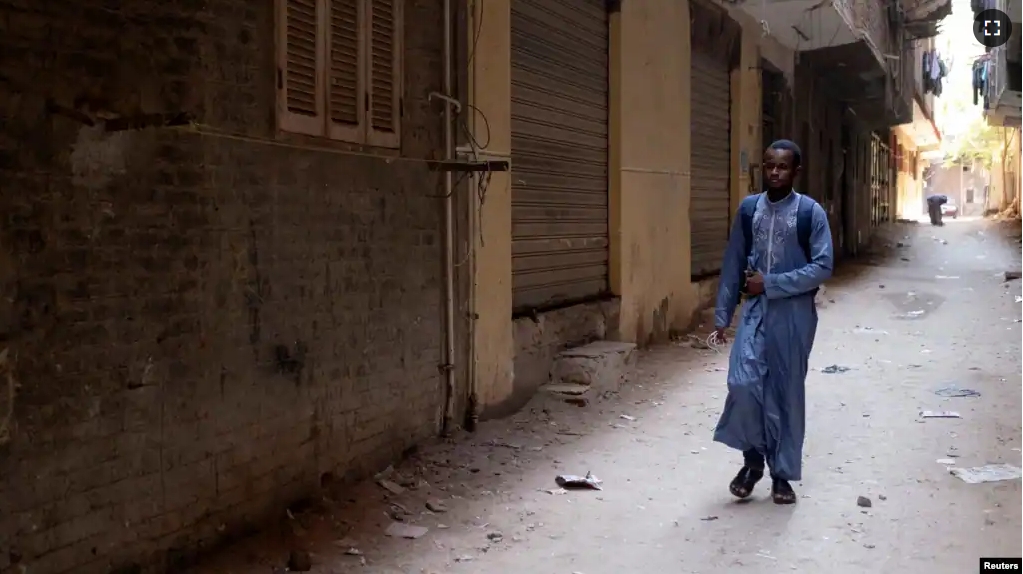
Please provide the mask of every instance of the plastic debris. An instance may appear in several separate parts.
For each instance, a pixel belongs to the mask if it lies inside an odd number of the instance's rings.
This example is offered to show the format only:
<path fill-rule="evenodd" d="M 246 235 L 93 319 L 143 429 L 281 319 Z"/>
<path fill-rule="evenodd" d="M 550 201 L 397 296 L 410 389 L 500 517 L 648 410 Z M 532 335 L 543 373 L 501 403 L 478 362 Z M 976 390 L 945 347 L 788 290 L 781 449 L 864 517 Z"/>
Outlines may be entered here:
<path fill-rule="evenodd" d="M 947 465 L 950 466 L 955 464 L 955 460 L 952 458 L 941 458 L 943 459 L 938 459 L 935 461 L 939 464 Z"/>
<path fill-rule="evenodd" d="M 922 411 L 920 414 L 921 417 L 925 419 L 930 418 L 961 418 L 960 413 L 953 411 Z"/>
<path fill-rule="evenodd" d="M 425 504 L 426 508 L 430 511 L 436 513 L 440 513 L 447 512 L 447 507 L 442 501 L 435 499 L 429 499 Z"/>
<path fill-rule="evenodd" d="M 416 539 L 425 535 L 428 531 L 427 527 L 413 525 L 397 522 L 392 522 L 385 531 L 386 535 L 391 537 L 411 539 Z"/>
<path fill-rule="evenodd" d="M 980 397 L 981 393 L 975 390 L 966 388 L 958 388 L 954 386 L 949 386 L 935 391 L 935 394 L 942 397 L 955 398 Z"/>
<path fill-rule="evenodd" d="M 851 370 L 849 367 L 847 367 L 835 364 L 821 369 L 821 372 L 827 374 L 839 374 L 847 372 Z"/>
<path fill-rule="evenodd" d="M 602 481 L 591 473 L 588 472 L 585 476 L 571 475 L 558 475 L 555 479 L 558 486 L 564 489 L 581 489 L 602 490 L 601 485 Z"/>
<path fill-rule="evenodd" d="M 1017 467 L 1006 464 L 990 464 L 981 467 L 963 468 L 951 468 L 950 473 L 968 484 L 975 484 L 1020 479 L 1023 475 L 1023 470 Z"/>
<path fill-rule="evenodd" d="M 405 492 L 405 488 L 392 481 L 385 479 L 378 480 L 378 485 L 395 495 L 400 495 Z"/>

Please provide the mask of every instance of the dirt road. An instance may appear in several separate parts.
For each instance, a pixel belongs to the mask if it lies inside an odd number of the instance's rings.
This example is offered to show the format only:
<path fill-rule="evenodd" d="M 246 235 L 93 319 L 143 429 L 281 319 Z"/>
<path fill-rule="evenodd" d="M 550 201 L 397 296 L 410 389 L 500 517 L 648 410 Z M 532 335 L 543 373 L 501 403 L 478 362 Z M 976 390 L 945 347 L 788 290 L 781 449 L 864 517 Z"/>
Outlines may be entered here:
<path fill-rule="evenodd" d="M 290 549 L 309 550 L 314 573 L 505 573 L 566 574 L 786 572 L 963 574 L 976 571 L 978 556 L 1021 556 L 1021 481 L 968 484 L 949 474 L 944 458 L 963 468 L 999 462 L 1021 465 L 1021 406 L 1020 281 L 1004 282 L 1003 271 L 1020 268 L 1020 247 L 992 223 L 951 221 L 946 227 L 904 226 L 892 232 L 892 255 L 884 261 L 862 262 L 828 285 L 807 387 L 808 419 L 803 482 L 795 486 L 801 500 L 791 508 L 772 505 L 762 482 L 752 502 L 735 503 L 726 487 L 741 462 L 737 454 L 710 440 L 723 401 L 726 355 L 675 345 L 643 352 L 634 381 L 621 394 L 581 408 L 542 398 L 514 418 L 487 425 L 475 435 L 424 449 L 397 469 L 390 479 L 409 488 L 395 496 L 374 483 L 332 494 L 309 511 L 295 514 L 284 530 L 234 548 L 203 567 L 200 572 L 269 572 L 286 567 Z M 591 472 L 603 479 L 605 490 L 552 494 L 555 474 Z M 391 514 L 430 530 L 415 540 L 383 537 Z M 947 398 L 935 392 L 950 386 L 980 392 L 980 396 Z M 922 410 L 959 412 L 959 419 L 921 419 Z M 850 369 L 829 375 L 820 370 L 834 364 Z M 858 496 L 870 498 L 871 508 L 857 507 Z"/>

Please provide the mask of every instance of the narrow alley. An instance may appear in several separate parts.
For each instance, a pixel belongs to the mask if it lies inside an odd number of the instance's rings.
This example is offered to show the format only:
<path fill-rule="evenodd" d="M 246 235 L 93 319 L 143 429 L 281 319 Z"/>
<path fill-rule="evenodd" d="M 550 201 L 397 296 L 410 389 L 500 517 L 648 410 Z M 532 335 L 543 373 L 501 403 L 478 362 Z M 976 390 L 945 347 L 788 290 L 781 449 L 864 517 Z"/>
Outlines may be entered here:
<path fill-rule="evenodd" d="M 710 440 L 723 401 L 726 353 L 677 344 L 643 351 L 631 382 L 619 393 L 581 408 L 540 396 L 517 416 L 484 425 L 477 434 L 419 449 L 382 481 L 398 495 L 373 482 L 346 491 L 325 486 L 323 499 L 288 512 L 281 529 L 238 545 L 197 570 L 200 574 L 252 573 L 304 568 L 311 560 L 311 572 L 607 574 L 629 572 L 717 574 L 727 572 L 927 572 L 957 574 L 976 571 L 978 556 L 1020 556 L 1021 496 L 1019 480 L 970 485 L 949 473 L 948 467 L 974 467 L 994 463 L 1020 464 L 1020 282 L 1005 280 L 1005 270 L 1020 268 L 1019 226 L 986 221 L 958 221 L 941 228 L 900 223 L 887 230 L 888 249 L 848 265 L 822 294 L 821 323 L 809 375 L 805 481 L 795 487 L 801 499 L 793 508 L 771 505 L 763 482 L 750 503 L 736 504 L 726 488 L 739 462 L 736 454 Z M 603 491 L 559 491 L 553 479 L 558 474 L 588 472 L 603 480 Z M 414 539 L 385 537 L 384 532 L 394 518 L 429 530 Z M 956 411 L 962 418 L 921 418 L 924 411 Z M 953 398 L 940 390 L 952 388 L 979 392 Z"/>

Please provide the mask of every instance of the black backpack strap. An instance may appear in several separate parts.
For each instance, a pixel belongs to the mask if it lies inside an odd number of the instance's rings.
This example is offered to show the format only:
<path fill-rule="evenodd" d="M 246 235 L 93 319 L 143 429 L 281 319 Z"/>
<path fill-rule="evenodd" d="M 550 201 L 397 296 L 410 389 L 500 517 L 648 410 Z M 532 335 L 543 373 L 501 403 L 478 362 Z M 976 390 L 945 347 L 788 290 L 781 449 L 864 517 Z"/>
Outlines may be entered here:
<path fill-rule="evenodd" d="M 813 223 L 813 210 L 816 202 L 811 198 L 800 195 L 797 207 L 797 239 L 808 263 L 812 262 L 811 239 Z M 815 295 L 819 292 L 819 288 L 811 290 L 810 294 Z"/>
<path fill-rule="evenodd" d="M 744 237 L 745 245 L 745 256 L 748 258 L 752 250 L 753 238 L 753 220 L 757 203 L 760 197 L 760 194 L 746 196 L 742 201 L 739 208 L 739 215 Z"/>
<path fill-rule="evenodd" d="M 816 202 L 810 198 L 800 195 L 797 210 L 797 236 L 799 244 L 806 258 L 807 263 L 812 262 L 811 244 L 811 239 L 813 220 L 813 209 Z"/>

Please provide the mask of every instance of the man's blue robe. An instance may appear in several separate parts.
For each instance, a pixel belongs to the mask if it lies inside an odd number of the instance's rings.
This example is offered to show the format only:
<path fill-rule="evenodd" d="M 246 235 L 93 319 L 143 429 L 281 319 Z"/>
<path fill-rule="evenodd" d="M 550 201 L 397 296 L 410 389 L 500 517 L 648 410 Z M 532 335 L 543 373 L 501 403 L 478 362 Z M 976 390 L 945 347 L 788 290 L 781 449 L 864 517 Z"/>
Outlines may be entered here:
<path fill-rule="evenodd" d="M 818 320 L 813 291 L 831 276 L 833 265 L 833 245 L 827 214 L 819 204 L 813 203 L 809 262 L 799 243 L 797 235 L 797 210 L 800 194 L 794 191 L 785 198 L 772 204 L 763 193 L 758 201 L 752 223 L 752 249 L 747 259 L 741 218 L 737 215 L 731 231 L 723 263 L 716 305 L 715 322 L 717 327 L 728 327 L 739 302 L 742 276 L 747 268 L 759 271 L 764 277 L 765 293 L 744 300 L 730 356 L 725 407 L 714 433 L 714 440 L 741 451 L 755 449 L 764 455 L 774 477 L 790 481 L 801 480 L 801 460 L 805 423 L 805 381 Z M 812 201 L 808 196 L 801 201 Z"/>

